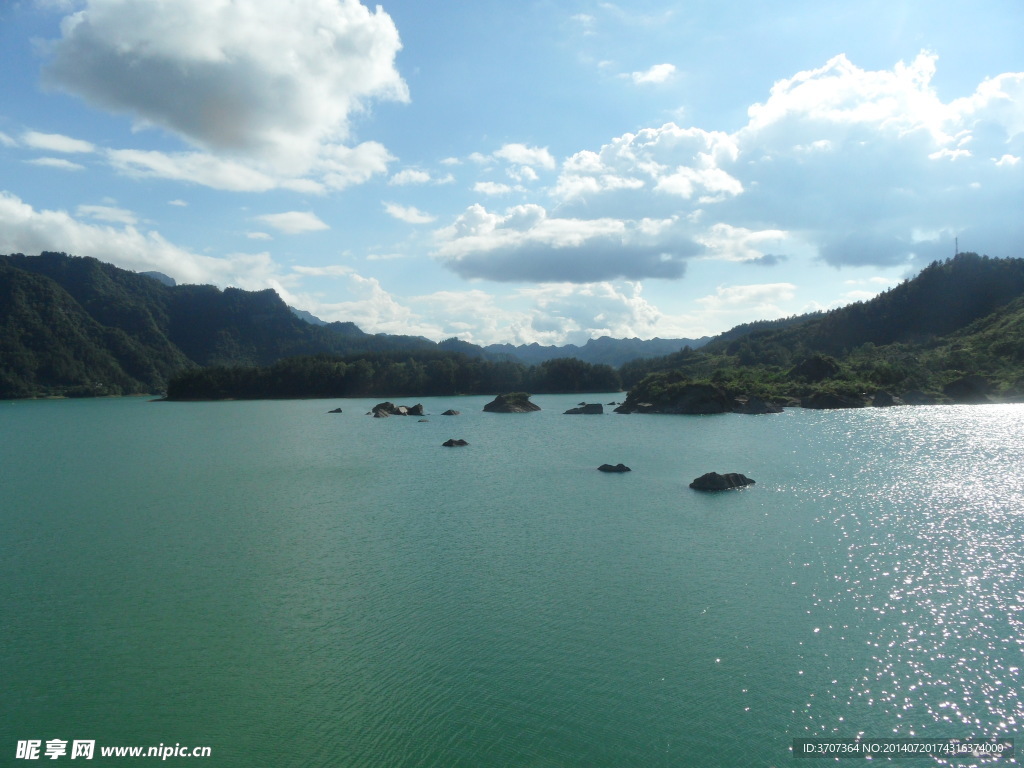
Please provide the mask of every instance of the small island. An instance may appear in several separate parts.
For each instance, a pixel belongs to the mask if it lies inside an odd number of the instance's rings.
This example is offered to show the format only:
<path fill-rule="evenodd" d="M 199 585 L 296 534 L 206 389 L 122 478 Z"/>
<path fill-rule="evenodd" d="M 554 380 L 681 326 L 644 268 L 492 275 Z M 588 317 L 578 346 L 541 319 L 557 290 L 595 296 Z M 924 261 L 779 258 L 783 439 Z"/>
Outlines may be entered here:
<path fill-rule="evenodd" d="M 529 400 L 530 394 L 523 392 L 511 392 L 513 393 L 500 394 L 496 396 L 494 400 L 484 406 L 482 411 L 497 413 L 523 413 L 542 410 L 541 408 Z"/>
<path fill-rule="evenodd" d="M 756 482 L 740 473 L 729 473 L 721 474 L 714 472 L 709 472 L 697 478 L 690 483 L 689 487 L 696 490 L 707 491 L 717 491 L 743 488 Z"/>

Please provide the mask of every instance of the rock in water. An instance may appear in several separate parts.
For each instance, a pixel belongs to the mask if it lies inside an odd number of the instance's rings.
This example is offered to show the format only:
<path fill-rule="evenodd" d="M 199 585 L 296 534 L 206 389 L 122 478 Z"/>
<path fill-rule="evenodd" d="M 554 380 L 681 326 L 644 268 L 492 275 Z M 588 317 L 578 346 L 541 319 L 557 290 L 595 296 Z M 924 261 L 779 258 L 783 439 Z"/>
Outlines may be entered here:
<path fill-rule="evenodd" d="M 451 416 L 460 415 L 460 411 L 451 409 L 445 411 L 440 415 Z"/>
<path fill-rule="evenodd" d="M 993 388 L 991 383 L 982 376 L 970 375 L 949 383 L 943 387 L 943 393 L 955 403 L 960 404 L 971 404 L 992 402 L 988 396 Z"/>
<path fill-rule="evenodd" d="M 757 396 L 751 395 L 742 402 L 738 402 L 734 410 L 736 413 L 756 415 L 781 413 L 784 409 Z"/>
<path fill-rule="evenodd" d="M 729 473 L 721 474 L 714 472 L 709 472 L 691 482 L 689 487 L 697 490 L 714 491 L 741 488 L 756 482 L 752 479 L 748 478 L 744 475 L 737 473 Z"/>
<path fill-rule="evenodd" d="M 855 408 L 865 407 L 866 402 L 863 398 L 827 392 L 819 392 L 801 399 L 801 407 L 809 409 L 832 409 Z"/>
<path fill-rule="evenodd" d="M 581 414 L 595 414 L 599 415 L 604 413 L 603 406 L 598 403 L 596 404 L 583 404 L 579 407 L 571 408 L 565 411 L 564 414 L 572 415 Z"/>
<path fill-rule="evenodd" d="M 343 412 L 341 408 L 340 407 L 327 412 L 332 414 L 336 413 L 341 413 Z"/>
<path fill-rule="evenodd" d="M 463 439 L 449 439 L 442 444 L 443 447 L 454 447 L 465 446 L 469 445 L 467 441 Z"/>
<path fill-rule="evenodd" d="M 539 406 L 529 401 L 530 394 L 522 392 L 517 393 L 499 394 L 494 400 L 483 407 L 484 412 L 513 413 L 521 413 L 541 410 Z"/>
<path fill-rule="evenodd" d="M 598 471 L 612 473 L 618 473 L 631 472 L 630 468 L 621 463 L 616 465 L 604 464 L 598 467 Z"/>

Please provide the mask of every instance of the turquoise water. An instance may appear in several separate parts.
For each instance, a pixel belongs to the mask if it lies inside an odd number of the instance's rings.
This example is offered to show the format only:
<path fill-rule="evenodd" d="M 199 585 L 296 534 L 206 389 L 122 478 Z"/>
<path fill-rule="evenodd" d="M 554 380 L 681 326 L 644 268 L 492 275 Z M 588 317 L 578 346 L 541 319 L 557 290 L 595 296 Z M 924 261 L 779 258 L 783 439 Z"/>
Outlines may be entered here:
<path fill-rule="evenodd" d="M 174 403 L 129 399 L 0 403 L 0 763 L 12 763 L 19 739 L 89 739 L 99 745 L 209 745 L 211 766 L 788 766 L 793 738 L 1015 736 L 1024 717 L 1021 669 L 1024 665 L 1024 468 L 1020 453 L 1024 405 L 946 406 L 825 412 L 793 409 L 774 416 L 564 416 L 580 396 L 534 396 L 541 413 L 485 414 L 477 397 L 423 399 L 429 418 L 364 416 L 376 400 Z M 708 496 L 688 489 L 691 479 L 709 471 L 740 471 L 758 481 L 750 489 Z M 622 462 L 634 469 L 626 475 L 599 474 L 597 465 Z M 98 764 L 153 763 L 96 755 Z M 450 437 L 469 440 L 465 448 L 440 447 Z"/>

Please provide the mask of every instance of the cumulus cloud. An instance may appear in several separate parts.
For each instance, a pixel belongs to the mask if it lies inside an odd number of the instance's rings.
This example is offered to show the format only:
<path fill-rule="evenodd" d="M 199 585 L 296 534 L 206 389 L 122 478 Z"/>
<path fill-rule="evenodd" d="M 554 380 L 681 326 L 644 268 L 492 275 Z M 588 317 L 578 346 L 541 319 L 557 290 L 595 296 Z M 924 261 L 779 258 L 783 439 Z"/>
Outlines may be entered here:
<path fill-rule="evenodd" d="M 559 282 L 593 282 L 617 278 L 680 277 L 685 269 L 685 259 L 701 249 L 694 242 L 678 235 L 678 223 L 675 219 L 655 220 L 585 219 L 550 216 L 542 206 L 531 204 L 512 207 L 503 214 L 491 212 L 479 205 L 470 206 L 453 224 L 435 232 L 439 245 L 436 255 L 447 266 L 465 278 L 481 278 L 498 281 Z"/>
<path fill-rule="evenodd" d="M 431 176 L 429 172 L 417 169 L 405 169 L 396 173 L 390 178 L 388 183 L 392 185 L 409 185 L 426 184 L 431 181 Z"/>
<path fill-rule="evenodd" d="M 647 70 L 643 71 L 639 71 L 631 73 L 630 77 L 635 84 L 655 84 L 665 82 L 674 75 L 676 68 L 673 64 L 667 63 L 662 63 L 653 66 Z"/>
<path fill-rule="evenodd" d="M 193 253 L 170 242 L 156 231 L 143 232 L 131 224 L 96 224 L 82 221 L 64 211 L 37 210 L 9 192 L 0 191 L 0 252 L 34 254 L 43 251 L 61 251 L 83 256 L 92 256 L 124 268 L 138 271 L 155 270 L 170 275 L 180 282 L 231 285 L 249 289 L 261 289 L 271 285 L 280 285 L 281 271 L 268 254 L 233 254 L 224 258 L 215 258 Z M 94 218 L 103 206 L 91 206 L 82 212 Z"/>
<path fill-rule="evenodd" d="M 596 148 L 585 148 L 563 160 L 546 199 L 500 214 L 477 204 L 440 232 L 437 256 L 462 276 L 501 280 L 593 282 L 610 278 L 682 277 L 686 260 L 695 256 L 764 265 L 777 264 L 785 254 L 807 254 L 835 266 L 911 266 L 947 255 L 955 235 L 978 242 L 991 254 L 1014 254 L 1024 232 L 1016 207 L 1024 185 L 1024 73 L 1005 73 L 981 82 L 971 96 L 943 102 L 931 85 L 939 60 L 925 51 L 911 61 L 878 71 L 861 69 L 843 55 L 774 84 L 764 101 L 750 106 L 746 123 L 729 132 L 667 124 L 621 135 Z M 640 231 L 640 221 L 669 223 Z M 485 195 L 502 189 L 480 185 L 476 192 Z M 511 149 L 504 159 L 520 160 Z"/>
<path fill-rule="evenodd" d="M 296 234 L 329 229 L 328 225 L 311 212 L 292 211 L 274 214 L 264 214 L 255 218 L 286 234 Z"/>
<path fill-rule="evenodd" d="M 419 335 L 439 340 L 444 337 L 443 330 L 434 322 L 423 318 L 384 289 L 376 278 L 362 276 L 354 272 L 348 272 L 342 276 L 352 300 L 338 302 L 314 303 L 316 316 L 329 321 L 352 321 L 363 330 L 373 333 L 386 333 L 408 335 Z"/>
<path fill-rule="evenodd" d="M 511 186 L 500 182 L 482 181 L 474 184 L 473 191 L 482 194 L 490 196 L 497 196 L 507 194 L 514 190 Z"/>
<path fill-rule="evenodd" d="M 385 202 L 384 206 L 387 213 L 394 218 L 407 223 L 414 224 L 424 224 L 431 223 L 436 220 L 435 216 L 423 212 L 412 206 L 403 206 L 395 203 Z"/>
<path fill-rule="evenodd" d="M 754 320 L 768 320 L 781 318 L 793 313 L 787 309 L 789 303 L 796 297 L 797 288 L 793 283 L 779 283 L 719 286 L 714 294 L 696 299 L 696 304 L 700 307 L 701 321 L 706 326 L 714 328 L 726 328 Z"/>
<path fill-rule="evenodd" d="M 584 150 L 568 158 L 564 163 L 554 190 L 555 196 L 568 203 L 583 197 L 588 203 L 603 193 L 622 191 L 641 191 L 646 195 L 656 192 L 675 198 L 703 203 L 715 202 L 743 193 L 743 183 L 730 172 L 736 173 L 740 150 L 734 138 L 722 132 L 710 132 L 697 128 L 682 128 L 672 122 L 657 128 L 648 128 L 613 139 L 598 151 Z"/>
<path fill-rule="evenodd" d="M 201 150 L 257 166 L 266 175 L 296 178 L 312 173 L 324 176 L 327 186 L 356 184 L 366 173 L 367 150 L 348 149 L 351 117 L 374 99 L 407 101 L 407 87 L 394 65 L 401 43 L 393 21 L 379 6 L 374 12 L 355 0 L 253 0 L 243 3 L 203 0 L 183 0 L 158 6 L 133 0 L 86 0 L 84 9 L 63 19 L 61 38 L 53 45 L 47 81 L 104 109 L 130 114 L 143 125 L 156 125 L 170 131 Z M 387 155 L 377 150 L 378 161 Z"/>
<path fill-rule="evenodd" d="M 503 146 L 494 153 L 494 157 L 516 164 L 529 167 L 538 167 L 552 171 L 556 165 L 555 160 L 547 148 L 532 147 L 519 143 L 510 143 Z"/>

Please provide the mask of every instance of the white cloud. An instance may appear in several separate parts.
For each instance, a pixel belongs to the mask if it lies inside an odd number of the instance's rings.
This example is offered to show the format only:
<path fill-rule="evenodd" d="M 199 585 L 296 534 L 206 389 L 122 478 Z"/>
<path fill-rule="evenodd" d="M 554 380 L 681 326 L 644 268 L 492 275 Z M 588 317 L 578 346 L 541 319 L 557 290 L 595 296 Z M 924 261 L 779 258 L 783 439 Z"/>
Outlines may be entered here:
<path fill-rule="evenodd" d="M 789 236 L 785 231 L 771 229 L 759 231 L 754 231 L 717 222 L 696 238 L 707 248 L 707 257 L 726 261 L 749 262 L 764 259 L 767 245 L 779 245 Z"/>
<path fill-rule="evenodd" d="M 347 275 L 353 272 L 352 268 L 344 265 L 331 265 L 319 267 L 297 266 L 291 268 L 296 273 L 303 276 L 328 277 L 339 277 Z"/>
<path fill-rule="evenodd" d="M 311 212 L 291 211 L 275 214 L 268 214 L 257 216 L 256 219 L 264 222 L 281 232 L 288 234 L 296 234 L 329 229 L 330 227 Z"/>
<path fill-rule="evenodd" d="M 384 205 L 386 212 L 392 217 L 404 222 L 412 224 L 423 224 L 430 223 L 436 220 L 436 216 L 427 214 L 412 206 L 402 206 L 398 204 L 385 201 Z"/>
<path fill-rule="evenodd" d="M 538 167 L 549 170 L 553 170 L 557 164 L 547 148 L 532 147 L 519 143 L 511 143 L 503 146 L 494 153 L 494 157 L 519 165 L 531 167 Z"/>
<path fill-rule="evenodd" d="M 28 163 L 34 165 L 70 171 L 78 171 L 85 170 L 85 166 L 68 160 L 63 158 L 42 157 L 26 161 Z"/>
<path fill-rule="evenodd" d="M 273 238 L 270 234 L 260 231 L 254 231 L 246 233 L 246 238 L 254 240 L 262 240 L 266 241 L 273 240 Z"/>
<path fill-rule="evenodd" d="M 143 232 L 131 225 L 92 224 L 81 221 L 63 211 L 37 210 L 11 193 L 0 191 L 0 252 L 33 254 L 43 251 L 61 251 L 83 256 L 92 256 L 124 268 L 139 271 L 156 270 L 174 277 L 178 282 L 229 285 L 250 289 L 261 289 L 279 283 L 280 270 L 268 254 L 232 254 L 224 258 L 214 258 L 193 253 L 170 242 L 156 231 Z"/>
<path fill-rule="evenodd" d="M 696 304 L 700 306 L 701 321 L 706 326 L 714 328 L 732 327 L 738 324 L 755 320 L 769 320 L 781 318 L 795 313 L 789 308 L 796 295 L 797 286 L 790 283 L 762 284 L 719 286 L 715 294 L 696 299 Z"/>
<path fill-rule="evenodd" d="M 138 223 L 136 215 L 132 211 L 125 209 L 111 206 L 95 205 L 79 205 L 76 210 L 76 215 L 81 218 L 90 218 L 110 223 L 133 226 Z"/>
<path fill-rule="evenodd" d="M 316 169 L 327 186 L 336 190 L 341 190 L 354 185 L 363 184 L 376 174 L 386 174 L 388 163 L 395 160 L 381 143 L 368 140 L 350 148 L 342 145 L 335 145 L 324 148 L 316 165 Z"/>
<path fill-rule="evenodd" d="M 668 63 L 662 63 L 652 66 L 649 70 L 633 72 L 630 76 L 633 82 L 637 84 L 653 84 L 664 83 L 673 76 L 676 71 L 676 67 L 672 64 Z"/>
<path fill-rule="evenodd" d="M 594 34 L 596 19 L 593 15 L 584 13 L 572 15 L 571 19 L 579 25 L 583 35 L 590 35 Z"/>
<path fill-rule="evenodd" d="M 112 167 L 128 176 L 161 178 L 198 184 L 216 189 L 232 191 L 266 191 L 276 188 L 279 183 L 276 179 L 243 163 L 222 159 L 208 153 L 190 152 L 170 154 L 156 151 L 128 150 L 110 150 L 107 155 Z"/>
<path fill-rule="evenodd" d="M 168 202 L 169 205 L 177 207 L 188 207 L 189 204 L 185 201 L 180 199 L 175 199 Z"/>
<path fill-rule="evenodd" d="M 496 196 L 510 193 L 513 189 L 511 186 L 503 183 L 488 181 L 474 183 L 473 191 L 482 194 L 490 196 Z"/>
<path fill-rule="evenodd" d="M 327 321 L 352 321 L 362 330 L 372 333 L 386 333 L 408 335 L 419 335 L 435 339 L 443 338 L 443 330 L 435 323 L 425 319 L 403 304 L 383 288 L 377 279 L 364 277 L 354 272 L 349 272 L 343 275 L 349 294 L 353 297 L 350 301 L 318 303 L 310 311 Z"/>
<path fill-rule="evenodd" d="M 92 143 L 58 134 L 46 134 L 32 131 L 22 134 L 22 142 L 29 147 L 48 151 L 66 153 L 92 153 L 97 149 Z"/>
<path fill-rule="evenodd" d="M 649 189 L 685 199 L 697 198 L 697 202 L 715 202 L 743 193 L 743 183 L 733 175 L 739 156 L 739 148 L 734 139 L 723 132 L 709 132 L 696 128 L 681 128 L 671 122 L 658 128 L 649 128 L 615 138 L 598 151 L 584 150 L 565 160 L 554 191 L 555 196 L 567 201 L 609 191 Z"/>
<path fill-rule="evenodd" d="M 7 147 L 13 147 L 17 146 L 17 141 L 5 133 L 0 132 L 0 145 Z"/>
<path fill-rule="evenodd" d="M 429 172 L 424 171 L 417 169 L 405 169 L 396 173 L 390 178 L 388 183 L 392 185 L 406 185 L 425 184 L 431 182 L 431 176 Z"/>
<path fill-rule="evenodd" d="M 550 216 L 542 206 L 530 204 L 511 207 L 503 214 L 489 212 L 483 206 L 473 205 L 457 218 L 454 224 L 437 231 L 437 257 L 448 267 L 466 278 L 483 278 L 499 281 L 563 282 L 592 282 L 616 278 L 680 277 L 685 269 L 684 259 L 700 249 L 690 240 L 675 237 L 678 222 L 674 220 L 631 220 L 607 218 L 585 219 Z"/>
<path fill-rule="evenodd" d="M 924 51 L 911 62 L 880 71 L 863 70 L 842 56 L 775 83 L 764 102 L 750 106 L 748 122 L 731 133 L 668 124 L 621 135 L 596 148 L 585 148 L 563 161 L 554 184 L 547 191 L 554 204 L 535 199 L 530 205 L 545 212 L 527 229 L 512 227 L 501 215 L 476 205 L 439 232 L 438 255 L 462 276 L 504 280 L 593 282 L 621 277 L 681 277 L 686 260 L 696 255 L 769 266 L 797 253 L 817 257 L 831 265 L 917 266 L 948 254 L 954 235 L 968 236 L 991 253 L 1016 253 L 1024 228 L 1016 209 L 1024 181 L 1024 112 L 1024 73 L 1006 73 L 982 82 L 972 96 L 944 103 L 932 86 L 937 57 Z M 566 245 L 554 233 L 574 233 L 578 242 Z M 672 223 L 656 230 L 638 226 L 643 221 Z M 482 184 L 475 188 L 480 195 L 502 190 Z"/>
<path fill-rule="evenodd" d="M 155 125 L 169 130 L 206 153 L 226 156 L 223 160 L 251 166 L 253 172 L 270 178 L 295 179 L 314 174 L 328 187 L 341 188 L 367 179 L 367 174 L 386 171 L 387 152 L 378 146 L 347 147 L 351 117 L 374 99 L 408 101 L 408 91 L 394 64 L 401 43 L 393 21 L 379 6 L 373 12 L 355 0 L 249 0 L 244 3 L 177 0 L 171 7 L 129 0 L 86 0 L 83 10 L 63 19 L 61 39 L 54 43 L 47 73 L 48 81 L 106 110 L 131 114 L 142 126 Z M 255 182 L 254 189 L 272 188 L 273 184 Z"/>

